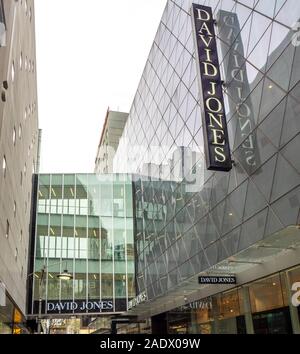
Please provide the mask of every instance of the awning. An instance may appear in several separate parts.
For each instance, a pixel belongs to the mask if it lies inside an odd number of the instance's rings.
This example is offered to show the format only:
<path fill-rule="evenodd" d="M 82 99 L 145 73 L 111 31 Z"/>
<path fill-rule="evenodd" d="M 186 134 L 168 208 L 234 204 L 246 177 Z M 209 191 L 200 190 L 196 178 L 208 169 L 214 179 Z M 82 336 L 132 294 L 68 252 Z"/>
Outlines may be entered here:
<path fill-rule="evenodd" d="M 159 313 L 165 312 L 193 301 L 199 300 L 218 293 L 228 290 L 274 273 L 294 266 L 300 264 L 300 227 L 292 225 L 264 239 L 257 242 L 246 249 L 201 272 L 182 282 L 177 286 L 172 289 L 166 294 L 139 304 L 126 313 L 132 315 L 136 315 L 142 318 L 149 317 Z M 237 280 L 237 284 L 233 285 L 221 284 L 198 284 L 198 277 L 202 275 L 234 275 Z"/>

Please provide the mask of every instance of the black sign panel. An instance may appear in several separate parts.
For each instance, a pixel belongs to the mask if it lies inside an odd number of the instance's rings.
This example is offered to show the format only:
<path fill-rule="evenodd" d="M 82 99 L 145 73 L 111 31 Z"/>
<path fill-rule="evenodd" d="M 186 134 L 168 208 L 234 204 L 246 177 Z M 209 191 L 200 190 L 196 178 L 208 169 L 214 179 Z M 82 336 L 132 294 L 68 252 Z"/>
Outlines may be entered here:
<path fill-rule="evenodd" d="M 234 276 L 199 276 L 198 279 L 199 284 L 236 284 L 236 277 Z"/>
<path fill-rule="evenodd" d="M 250 175 L 260 164 L 260 159 L 257 141 L 256 132 L 252 130 L 255 128 L 255 120 L 252 99 L 250 95 L 251 90 L 248 78 L 244 48 L 239 21 L 238 17 L 236 13 L 220 10 L 218 14 L 218 26 L 220 30 L 221 48 L 224 58 L 224 65 L 227 87 L 227 93 L 230 97 L 229 104 L 230 112 L 230 116 L 234 115 L 231 120 L 232 124 L 232 130 L 235 132 L 234 143 L 235 146 L 241 145 L 235 151 L 235 156 Z M 261 75 L 257 75 L 257 78 L 253 79 L 253 85 L 252 90 L 258 83 Z M 254 103 L 258 105 L 259 101 Z"/>
<path fill-rule="evenodd" d="M 206 164 L 208 170 L 229 171 L 232 167 L 230 149 L 227 129 L 227 125 L 224 105 L 222 84 L 220 74 L 219 62 L 218 58 L 213 17 L 211 8 L 209 7 L 196 4 L 192 4 L 192 13 L 195 43 L 196 45 L 196 52 L 198 73 L 201 95 L 201 103 L 203 126 L 203 131 L 205 146 Z"/>
<path fill-rule="evenodd" d="M 115 305 L 112 299 L 98 300 L 90 299 L 89 301 L 83 300 L 74 300 L 76 301 L 68 300 L 48 300 L 47 302 L 43 301 L 42 304 L 42 313 L 52 314 L 77 313 L 94 313 L 117 312 L 126 311 L 127 309 L 126 299 L 115 299 Z M 39 301 L 34 301 L 34 313 L 38 314 Z"/>

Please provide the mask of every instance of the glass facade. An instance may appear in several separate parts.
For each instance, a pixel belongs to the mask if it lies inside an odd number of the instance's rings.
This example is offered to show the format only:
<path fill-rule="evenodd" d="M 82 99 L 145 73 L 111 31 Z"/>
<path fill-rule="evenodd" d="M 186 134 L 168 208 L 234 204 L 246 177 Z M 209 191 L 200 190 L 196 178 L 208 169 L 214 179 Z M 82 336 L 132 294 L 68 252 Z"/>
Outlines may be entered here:
<path fill-rule="evenodd" d="M 0 334 L 23 334 L 28 333 L 26 326 L 26 322 L 25 318 L 7 293 L 3 284 L 0 281 Z"/>
<path fill-rule="evenodd" d="M 43 312 L 48 312 L 52 310 L 58 302 L 89 303 L 100 301 L 110 301 L 110 307 L 105 309 L 114 312 L 127 310 L 127 300 L 135 295 L 134 274 L 133 230 L 132 197 L 132 185 L 130 177 L 126 175 L 66 174 L 39 174 L 38 179 L 36 226 L 34 238 L 33 291 L 30 313 L 37 313 L 39 297 L 47 303 L 43 307 Z M 59 279 L 58 275 L 67 269 L 73 278 L 67 281 Z M 80 308 L 75 305 L 66 305 L 60 312 L 75 312 Z M 87 305 L 83 312 L 97 312 L 92 305 Z M 41 272 L 45 266 L 45 273 Z"/>
<path fill-rule="evenodd" d="M 297 333 L 300 323 L 300 309 L 292 306 L 288 293 L 289 283 L 294 281 L 295 277 L 299 280 L 300 267 L 287 270 L 228 291 L 182 306 L 171 311 L 166 314 L 168 326 L 168 333 L 173 334 L 186 334 L 190 333 L 211 334 L 287 334 Z"/>
<path fill-rule="evenodd" d="M 233 164 L 231 172 L 214 172 L 206 169 L 194 42 L 190 12 L 192 1 L 183 0 L 168 0 L 139 84 L 114 161 L 114 171 L 139 174 L 135 182 L 135 209 L 137 213 L 137 228 L 136 237 L 138 294 L 146 290 L 149 301 L 153 301 L 159 296 L 166 296 L 181 285 L 181 291 L 187 286 L 185 282 L 225 260 L 284 230 L 281 240 L 273 240 L 276 244 L 273 250 L 290 246 L 299 247 L 300 230 L 295 226 L 299 224 L 300 186 L 300 169 L 298 153 L 300 146 L 300 127 L 299 123 L 300 101 L 299 65 L 300 47 L 295 45 L 293 25 L 300 19 L 300 2 L 295 0 L 278 1 L 248 0 L 243 1 L 223 0 L 193 1 L 211 7 L 216 21 L 216 31 L 219 60 L 224 81 L 224 97 Z M 251 254 L 250 261 L 261 261 L 262 251 Z"/>

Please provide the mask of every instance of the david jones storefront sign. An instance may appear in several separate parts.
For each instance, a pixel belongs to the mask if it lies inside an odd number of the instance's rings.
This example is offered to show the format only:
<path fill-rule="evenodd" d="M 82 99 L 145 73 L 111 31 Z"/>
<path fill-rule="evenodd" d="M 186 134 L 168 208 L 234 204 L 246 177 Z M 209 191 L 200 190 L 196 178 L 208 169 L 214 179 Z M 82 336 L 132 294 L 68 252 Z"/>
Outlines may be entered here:
<path fill-rule="evenodd" d="M 223 95 L 223 89 L 219 64 L 212 11 L 210 7 L 192 4 L 192 15 L 196 50 L 197 66 L 201 97 L 201 109 L 203 125 L 203 130 L 205 153 L 207 169 L 219 171 L 227 171 L 231 170 L 232 166 L 228 135 Z"/>
<path fill-rule="evenodd" d="M 96 312 L 109 311 L 113 311 L 113 303 L 112 299 L 107 301 L 62 301 L 48 302 L 47 305 L 47 311 L 48 313 L 55 312 L 59 312 L 80 311 L 92 311 Z"/>

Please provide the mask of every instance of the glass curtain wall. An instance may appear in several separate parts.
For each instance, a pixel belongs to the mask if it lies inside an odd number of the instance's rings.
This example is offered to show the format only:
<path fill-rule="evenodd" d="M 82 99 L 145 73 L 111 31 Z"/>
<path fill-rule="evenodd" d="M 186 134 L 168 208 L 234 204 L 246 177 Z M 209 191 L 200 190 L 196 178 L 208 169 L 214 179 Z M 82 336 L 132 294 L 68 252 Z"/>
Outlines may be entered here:
<path fill-rule="evenodd" d="M 295 41 L 297 34 L 294 25 L 300 20 L 300 2 L 295 0 L 249 0 L 245 1 L 223 0 L 168 0 L 144 69 L 114 160 L 114 171 L 140 174 L 147 177 L 138 181 L 135 194 L 136 208 L 139 214 L 137 238 L 137 269 L 138 293 L 146 291 L 149 300 L 166 295 L 186 280 L 280 230 L 299 224 L 300 174 L 299 156 L 300 134 L 299 114 L 300 110 L 300 48 Z M 234 165 L 230 173 L 207 170 L 205 164 L 203 133 L 194 40 L 190 11 L 192 2 L 212 7 L 221 73 L 226 85 L 223 91 L 229 137 Z M 295 237 L 299 237 L 299 230 L 294 230 Z"/>
<path fill-rule="evenodd" d="M 123 311 L 127 309 L 127 299 L 135 296 L 134 277 L 133 232 L 132 205 L 132 187 L 130 177 L 126 175 L 65 174 L 39 175 L 37 214 L 37 223 L 35 239 L 34 288 L 34 301 L 38 300 L 40 296 L 46 300 L 68 300 L 72 301 L 81 300 L 89 301 L 94 300 L 113 300 L 114 311 Z M 62 281 L 56 276 L 66 269 L 74 275 L 72 281 Z M 41 287 L 41 269 L 45 266 L 47 270 Z"/>

